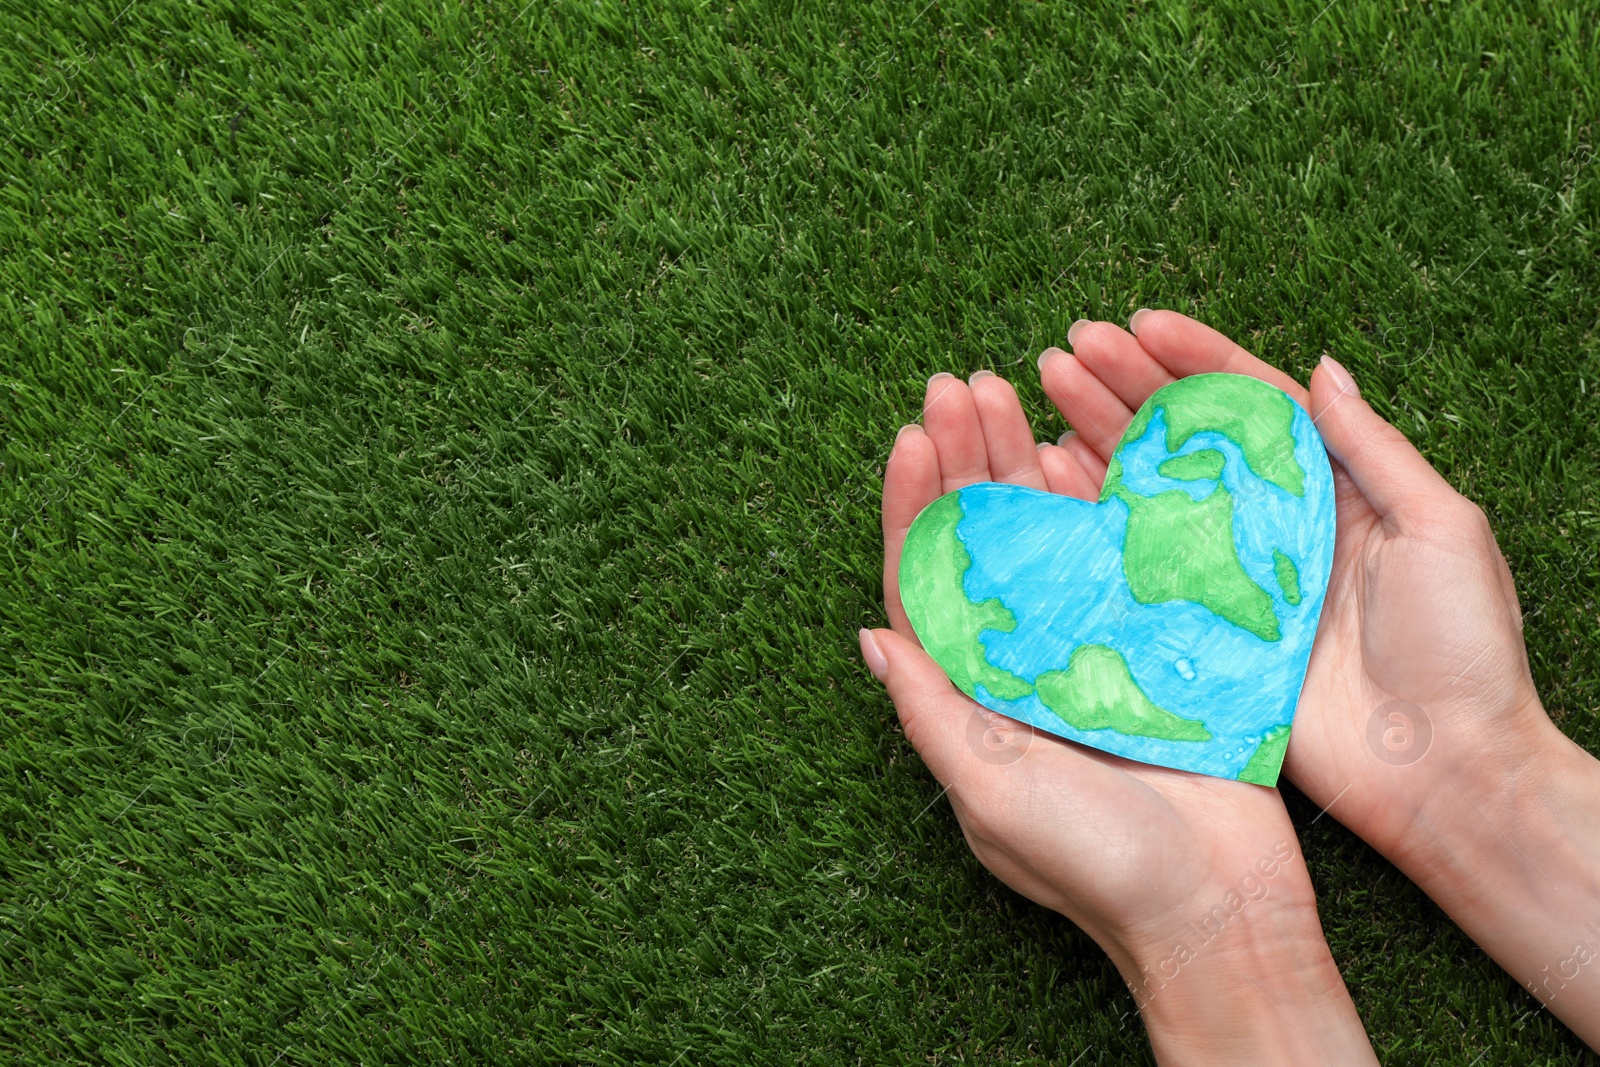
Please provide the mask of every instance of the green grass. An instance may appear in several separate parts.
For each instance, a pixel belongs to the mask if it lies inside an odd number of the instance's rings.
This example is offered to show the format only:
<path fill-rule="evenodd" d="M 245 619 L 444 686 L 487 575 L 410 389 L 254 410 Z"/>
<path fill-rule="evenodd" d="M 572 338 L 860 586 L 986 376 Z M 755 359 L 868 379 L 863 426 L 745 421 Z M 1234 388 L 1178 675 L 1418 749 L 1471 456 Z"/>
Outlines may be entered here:
<path fill-rule="evenodd" d="M 1044 403 L 1030 358 L 1082 315 L 1121 318 L 1141 304 L 1191 310 L 1301 377 L 1325 351 L 1346 359 L 1375 403 L 1492 516 L 1528 609 L 1529 654 L 1546 704 L 1571 737 L 1600 752 L 1600 499 L 1598 5 L 1433 4 L 1135 5 L 599 2 L 5 3 L 0 48 L 0 403 L 4 571 L 0 594 L 0 1060 L 132 1063 L 1127 1063 L 1149 1058 L 1129 994 L 1087 936 L 1003 888 L 980 868 L 855 650 L 855 627 L 881 618 L 876 504 L 882 460 L 933 371 L 993 368 L 1018 380 L 1042 438 L 1065 428 Z M 1383 1060 L 1391 1064 L 1561 1064 L 1596 1060 L 1379 856 L 1292 794 L 1331 944 Z"/>

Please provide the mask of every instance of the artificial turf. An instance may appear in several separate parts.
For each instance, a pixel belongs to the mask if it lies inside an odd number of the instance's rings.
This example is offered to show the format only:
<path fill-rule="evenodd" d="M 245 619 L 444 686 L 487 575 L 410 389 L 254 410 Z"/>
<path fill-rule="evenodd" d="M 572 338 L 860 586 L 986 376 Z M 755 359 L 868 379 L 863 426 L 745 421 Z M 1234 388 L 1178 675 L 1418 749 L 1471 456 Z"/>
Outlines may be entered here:
<path fill-rule="evenodd" d="M 933 371 L 991 368 L 1017 380 L 1042 438 L 1066 428 L 1044 402 L 1031 358 L 1081 316 L 1121 319 L 1141 305 L 1187 309 L 1299 376 L 1330 351 L 1441 470 L 1489 511 L 1523 595 L 1532 667 L 1549 710 L 1571 737 L 1600 752 L 1600 521 L 1596 3 L 1121 4 L 556 2 L 3 2 L 0 169 L 0 520 L 0 866 L 0 1059 L 22 1063 L 1127 1063 L 1149 1059 L 1130 996 L 1092 941 L 984 873 L 855 651 L 856 626 L 882 620 L 876 507 L 883 457 Z M 1333 951 L 1386 1064 L 1555 1064 L 1596 1059 L 1384 861 L 1289 790 Z"/>

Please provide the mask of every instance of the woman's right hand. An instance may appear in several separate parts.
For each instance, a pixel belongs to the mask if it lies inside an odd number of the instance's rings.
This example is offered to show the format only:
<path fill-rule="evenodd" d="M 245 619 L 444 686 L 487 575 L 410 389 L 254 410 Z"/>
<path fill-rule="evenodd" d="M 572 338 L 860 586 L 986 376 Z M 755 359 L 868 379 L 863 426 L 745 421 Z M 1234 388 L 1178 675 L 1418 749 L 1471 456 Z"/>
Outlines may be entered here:
<path fill-rule="evenodd" d="M 1074 353 L 1052 352 L 1040 359 L 1044 388 L 1091 450 L 1106 458 L 1137 407 L 1158 387 L 1185 375 L 1217 371 L 1249 374 L 1281 387 L 1308 408 L 1336 465 L 1337 544 L 1327 597 L 1289 745 L 1284 771 L 1303 792 L 1401 867 L 1483 947 L 1591 1044 L 1600 1043 L 1600 819 L 1600 764 L 1561 734 L 1542 709 L 1530 676 L 1513 580 L 1482 510 L 1454 490 L 1399 432 L 1371 409 L 1344 368 L 1328 357 L 1312 376 L 1309 392 L 1210 328 L 1175 312 L 1141 310 L 1130 323 L 1133 334 L 1109 323 L 1080 323 L 1068 334 Z"/>

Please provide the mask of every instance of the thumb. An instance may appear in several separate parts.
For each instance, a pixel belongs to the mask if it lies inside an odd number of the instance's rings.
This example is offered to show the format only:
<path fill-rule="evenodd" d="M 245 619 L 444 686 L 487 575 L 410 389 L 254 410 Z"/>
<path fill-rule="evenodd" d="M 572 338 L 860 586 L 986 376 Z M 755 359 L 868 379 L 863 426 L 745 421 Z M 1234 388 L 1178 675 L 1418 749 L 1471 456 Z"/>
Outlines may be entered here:
<path fill-rule="evenodd" d="M 953 685 L 938 664 L 919 646 L 891 629 L 862 629 L 859 634 L 863 656 L 870 670 L 885 685 L 899 715 L 906 737 L 942 785 L 953 786 L 978 763 L 967 740 L 975 718 L 980 716 L 978 706 Z"/>
<path fill-rule="evenodd" d="M 1377 414 L 1363 398 L 1350 373 L 1331 357 L 1325 355 L 1311 378 L 1311 414 L 1330 455 L 1336 459 L 1377 514 L 1401 523 L 1416 509 L 1437 501 L 1443 492 L 1454 496 L 1454 491 L 1402 433 Z"/>

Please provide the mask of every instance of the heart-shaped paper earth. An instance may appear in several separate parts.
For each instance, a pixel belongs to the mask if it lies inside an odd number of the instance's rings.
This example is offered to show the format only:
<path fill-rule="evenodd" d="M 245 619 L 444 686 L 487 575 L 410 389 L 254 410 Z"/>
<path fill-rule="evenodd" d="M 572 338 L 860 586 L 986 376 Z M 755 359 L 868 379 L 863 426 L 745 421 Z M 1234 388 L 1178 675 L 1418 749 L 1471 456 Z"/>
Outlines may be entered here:
<path fill-rule="evenodd" d="M 909 531 L 900 568 L 900 595 L 919 640 L 959 688 L 986 707 L 1060 736 L 1133 760 L 1268 785 L 1277 781 L 1326 590 L 1336 534 L 1333 480 L 1323 444 L 1308 414 L 1285 393 L 1252 377 L 1206 373 L 1168 384 L 1144 402 L 1118 444 L 1098 503 L 997 483 L 978 483 L 945 495 L 924 509 Z"/>

